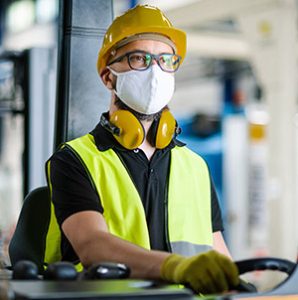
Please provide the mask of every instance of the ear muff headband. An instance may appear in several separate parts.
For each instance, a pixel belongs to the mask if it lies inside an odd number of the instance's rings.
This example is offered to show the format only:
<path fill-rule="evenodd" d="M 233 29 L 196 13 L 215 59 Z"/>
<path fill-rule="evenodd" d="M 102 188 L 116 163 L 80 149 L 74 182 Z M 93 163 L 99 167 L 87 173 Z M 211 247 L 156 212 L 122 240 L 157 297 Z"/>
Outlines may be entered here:
<path fill-rule="evenodd" d="M 133 114 L 128 111 L 124 110 L 118 110 L 112 114 L 109 122 L 114 126 L 119 129 L 119 133 L 114 135 L 115 139 L 124 147 L 131 150 L 139 147 L 143 143 L 145 136 L 145 131 L 142 124 Z"/>

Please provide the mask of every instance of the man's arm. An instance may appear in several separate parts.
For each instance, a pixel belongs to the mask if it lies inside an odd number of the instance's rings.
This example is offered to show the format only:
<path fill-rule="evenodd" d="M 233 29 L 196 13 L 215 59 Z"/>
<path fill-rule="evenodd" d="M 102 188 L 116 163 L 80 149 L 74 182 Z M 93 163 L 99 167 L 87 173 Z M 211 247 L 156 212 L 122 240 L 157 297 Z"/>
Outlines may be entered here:
<path fill-rule="evenodd" d="M 160 279 L 161 267 L 162 263 L 170 254 L 170 253 L 158 251 L 150 251 L 121 239 L 109 233 L 106 223 L 103 217 L 100 213 L 93 211 L 81 211 L 83 212 L 76 213 L 67 218 L 62 225 L 62 230 L 72 245 L 84 267 L 87 267 L 95 263 L 106 261 L 123 263 L 131 268 L 131 278 Z"/>
<path fill-rule="evenodd" d="M 227 247 L 221 231 L 217 231 L 213 233 L 213 246 L 214 250 L 215 250 L 225 255 L 231 259 L 232 259 L 231 255 Z"/>
<path fill-rule="evenodd" d="M 229 290 L 229 286 L 236 286 L 239 281 L 237 268 L 226 256 L 215 251 L 211 251 L 193 256 L 188 258 L 175 254 L 164 252 L 144 249 L 121 239 L 109 233 L 103 217 L 100 213 L 92 211 L 84 211 L 72 215 L 65 220 L 62 225 L 63 231 L 77 253 L 83 265 L 87 267 L 95 263 L 106 261 L 123 263 L 131 268 L 131 278 L 156 279 L 163 279 L 170 282 L 188 284 L 197 292 L 208 293 L 212 293 Z"/>

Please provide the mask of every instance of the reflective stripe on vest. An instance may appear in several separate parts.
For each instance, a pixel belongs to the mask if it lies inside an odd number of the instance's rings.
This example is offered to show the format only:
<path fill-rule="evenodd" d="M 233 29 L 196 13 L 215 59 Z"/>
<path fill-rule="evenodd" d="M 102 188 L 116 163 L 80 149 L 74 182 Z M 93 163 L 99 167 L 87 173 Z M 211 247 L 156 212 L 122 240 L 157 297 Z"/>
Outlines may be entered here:
<path fill-rule="evenodd" d="M 210 179 L 207 165 L 202 158 L 187 148 L 177 146 L 171 150 L 171 160 L 168 190 L 168 200 L 165 205 L 166 229 L 172 252 L 188 256 L 212 249 L 211 201 L 210 196 Z M 88 134 L 66 143 L 73 151 L 86 169 L 88 175 L 100 198 L 104 211 L 103 215 L 109 229 L 110 233 L 145 248 L 150 250 L 150 241 L 143 204 L 131 178 L 117 154 L 111 149 L 104 151 L 99 151 L 96 146 L 92 135 Z"/>

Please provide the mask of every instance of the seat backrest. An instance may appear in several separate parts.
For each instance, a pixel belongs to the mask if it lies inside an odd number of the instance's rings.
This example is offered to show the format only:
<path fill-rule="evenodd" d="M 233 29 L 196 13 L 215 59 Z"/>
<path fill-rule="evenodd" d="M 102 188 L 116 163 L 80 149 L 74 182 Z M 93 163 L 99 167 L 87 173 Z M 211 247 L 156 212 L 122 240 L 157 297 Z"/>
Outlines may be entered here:
<path fill-rule="evenodd" d="M 14 234 L 9 245 L 9 254 L 12 266 L 13 267 L 19 260 L 29 260 L 33 262 L 38 266 L 39 272 L 43 272 L 44 259 L 47 233 L 50 221 L 51 211 L 51 206 L 50 195 L 48 187 L 40 187 L 30 192 L 26 197 L 23 204 Z"/>

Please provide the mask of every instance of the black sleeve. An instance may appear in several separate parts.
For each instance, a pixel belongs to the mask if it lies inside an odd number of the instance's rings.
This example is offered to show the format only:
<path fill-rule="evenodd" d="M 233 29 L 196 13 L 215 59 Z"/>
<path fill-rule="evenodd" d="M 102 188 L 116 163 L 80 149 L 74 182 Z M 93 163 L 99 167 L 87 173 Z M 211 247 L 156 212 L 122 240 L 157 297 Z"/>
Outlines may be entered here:
<path fill-rule="evenodd" d="M 213 178 L 210 178 L 211 186 L 211 202 L 212 220 L 212 228 L 213 232 L 219 231 L 223 231 L 224 230 L 222 218 L 221 211 L 219 204 L 217 195 L 215 189 L 212 179 Z"/>
<path fill-rule="evenodd" d="M 55 208 L 55 212 L 58 223 L 61 226 L 65 219 L 75 213 L 88 210 L 97 211 L 103 214 L 103 209 L 98 195 L 92 186 L 86 171 L 85 169 L 73 152 L 70 149 L 64 148 L 55 153 L 50 160 L 50 179 L 52 186 L 52 200 Z"/>

